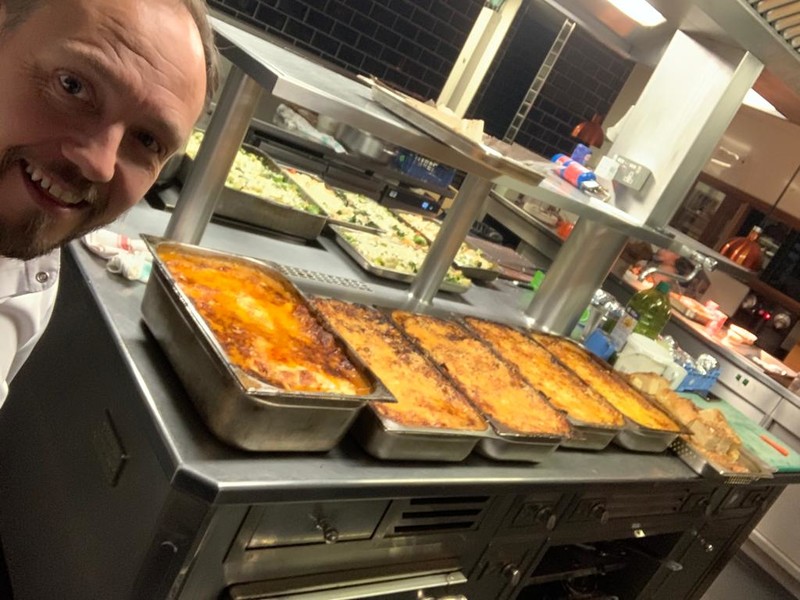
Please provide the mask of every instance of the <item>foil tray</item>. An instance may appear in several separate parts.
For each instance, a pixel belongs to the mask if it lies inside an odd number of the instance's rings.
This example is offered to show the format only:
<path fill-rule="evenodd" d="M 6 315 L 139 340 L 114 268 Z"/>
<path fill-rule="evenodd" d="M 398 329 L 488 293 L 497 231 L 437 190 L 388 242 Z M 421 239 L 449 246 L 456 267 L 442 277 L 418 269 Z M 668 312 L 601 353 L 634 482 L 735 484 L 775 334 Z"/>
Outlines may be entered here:
<path fill-rule="evenodd" d="M 318 205 L 325 215 L 325 210 L 314 198 L 314 194 L 308 191 L 308 189 L 293 176 L 293 171 L 302 172 L 307 175 L 316 178 L 325 183 L 323 179 L 316 174 L 293 167 L 279 163 L 276 163 L 284 172 L 289 179 L 302 190 L 306 197 L 312 199 L 316 205 Z M 378 227 L 363 225 L 356 223 L 341 220 L 332 215 L 328 214 L 326 225 L 330 226 L 334 225 L 358 230 L 376 234 L 381 234 L 385 232 Z"/>
<path fill-rule="evenodd" d="M 351 431 L 352 435 L 365 450 L 374 457 L 385 460 L 409 460 L 455 462 L 463 461 L 487 434 L 487 432 L 450 429 L 410 427 L 404 426 L 379 414 L 372 406 L 368 406 L 359 415 Z"/>
<path fill-rule="evenodd" d="M 337 242 L 343 249 L 363 270 L 376 276 L 384 279 L 407 283 L 411 283 L 414 279 L 415 275 L 405 273 L 385 268 L 371 262 L 365 257 L 341 235 L 339 226 L 332 226 L 331 228 L 335 234 Z M 451 282 L 444 281 L 439 288 L 440 291 L 458 294 L 463 294 L 468 290 L 470 286 L 459 285 Z"/>
<path fill-rule="evenodd" d="M 203 255 L 220 256 L 254 264 L 294 291 L 295 287 L 270 264 L 222 252 L 208 250 L 185 244 L 163 242 L 149 236 L 143 236 L 154 256 L 152 275 L 146 286 L 142 309 L 144 321 L 165 353 L 206 425 L 220 440 L 238 448 L 251 451 L 302 451 L 313 452 L 330 450 L 342 438 L 361 409 L 370 401 L 393 401 L 392 396 L 347 346 L 342 344 L 348 357 L 372 384 L 373 392 L 363 396 L 346 396 L 328 393 L 294 392 L 275 387 L 249 376 L 230 363 L 213 333 L 188 298 L 180 289 L 156 253 L 159 243 L 167 243 Z M 306 302 L 298 291 L 299 301 Z"/>
<path fill-rule="evenodd" d="M 566 417 L 572 428 L 573 432 L 573 437 L 566 439 L 561 443 L 561 447 L 570 449 L 589 450 L 597 451 L 605 449 L 617 436 L 622 430 L 617 427 L 606 427 L 580 421 L 572 418 L 567 413 Z"/>
<path fill-rule="evenodd" d="M 774 470 L 744 448 L 740 448 L 740 457 L 739 462 L 749 470 L 745 473 L 731 471 L 717 464 L 711 459 L 698 452 L 692 445 L 679 436 L 672 443 L 670 447 L 678 457 L 698 474 L 706 478 L 722 479 L 729 484 L 748 484 L 761 479 L 772 479 Z"/>
<path fill-rule="evenodd" d="M 498 435 L 481 439 L 476 449 L 479 454 L 491 459 L 501 461 L 518 461 L 536 463 L 540 462 L 552 454 L 559 445 L 561 438 L 543 438 L 539 440 L 530 437 L 526 440 L 515 440 L 510 437 Z"/>
<path fill-rule="evenodd" d="M 623 414 L 625 424 L 622 429 L 617 431 L 612 441 L 617 445 L 631 451 L 647 453 L 659 453 L 665 451 L 680 434 L 686 434 L 690 431 L 678 422 L 675 422 L 679 429 L 670 431 L 666 430 L 653 429 L 639 424 Z M 553 336 L 565 340 L 579 348 L 586 358 L 610 374 L 613 378 L 626 386 L 631 387 L 617 372 L 613 371 L 612 367 L 572 340 L 558 336 Z M 665 414 L 675 421 L 675 419 L 661 408 L 655 404 L 639 391 L 632 388 L 635 392 L 643 397 L 646 402 L 655 409 Z M 563 367 L 575 374 L 569 366 L 562 363 L 555 357 L 557 362 Z M 549 335 L 538 331 L 536 335 Z"/>
<path fill-rule="evenodd" d="M 387 87 L 373 80 L 371 93 L 373 100 L 391 112 L 434 138 L 467 156 L 486 165 L 490 168 L 512 177 L 529 185 L 537 185 L 545 178 L 542 172 L 527 167 L 515 159 L 504 156 L 498 151 L 472 139 L 430 115 L 419 110 L 412 104 L 414 100 L 393 89 Z"/>
<path fill-rule="evenodd" d="M 463 272 L 465 276 L 473 280 L 488 282 L 497 279 L 501 273 L 499 268 L 488 269 L 478 268 L 460 265 L 454 261 L 454 266 L 458 269 Z M 403 217 L 408 211 L 393 209 L 393 212 L 408 226 L 413 228 L 411 222 L 405 220 Z M 442 225 L 437 219 L 424 215 L 413 214 L 427 220 L 435 223 L 440 226 Z M 467 241 L 464 242 L 471 250 L 479 251 L 484 254 L 483 250 L 472 244 Z M 418 233 L 427 239 L 431 244 L 433 240 L 427 238 L 424 233 L 418 231 Z"/>
<path fill-rule="evenodd" d="M 474 408 L 491 427 L 491 431 L 477 443 L 476 449 L 479 454 L 498 461 L 520 461 L 537 463 L 553 453 L 565 438 L 554 434 L 536 434 L 519 432 L 501 423 L 473 404 Z M 436 366 L 448 381 L 469 400 L 469 397 L 458 382 L 431 356 L 429 352 L 418 344 L 394 321 L 389 310 L 389 318 L 398 328 L 430 362 Z M 467 326 L 462 324 L 460 317 L 450 314 L 450 320 L 460 326 L 470 335 L 475 337 L 473 331 Z M 490 347 L 489 352 L 494 352 Z"/>
<path fill-rule="evenodd" d="M 571 417 L 568 413 L 553 406 L 553 408 L 564 414 L 572 429 L 572 437 L 564 439 L 559 446 L 563 448 L 600 451 L 606 448 L 620 431 L 621 427 L 609 426 L 587 422 Z M 483 340 L 477 331 L 461 316 L 456 316 L 457 320 L 478 339 L 484 342 L 501 360 L 506 360 L 487 340 Z M 532 387 L 549 401 L 548 396 L 522 375 L 516 367 L 508 361 L 506 361 Z M 551 359 L 562 368 L 566 368 L 551 355 Z M 526 332 L 510 325 L 504 325 L 522 333 Z"/>
<path fill-rule="evenodd" d="M 314 240 L 320 235 L 328 220 L 326 213 L 303 189 L 297 186 L 304 199 L 311 204 L 319 208 L 321 214 L 315 214 L 279 203 L 271 199 L 253 195 L 225 186 L 220 192 L 213 214 L 247 224 L 307 240 Z M 244 144 L 246 150 L 258 155 L 273 170 L 282 171 L 281 167 L 260 149 Z M 194 161 L 185 155 L 183 162 L 177 173 L 177 179 L 183 184 L 187 178 Z"/>

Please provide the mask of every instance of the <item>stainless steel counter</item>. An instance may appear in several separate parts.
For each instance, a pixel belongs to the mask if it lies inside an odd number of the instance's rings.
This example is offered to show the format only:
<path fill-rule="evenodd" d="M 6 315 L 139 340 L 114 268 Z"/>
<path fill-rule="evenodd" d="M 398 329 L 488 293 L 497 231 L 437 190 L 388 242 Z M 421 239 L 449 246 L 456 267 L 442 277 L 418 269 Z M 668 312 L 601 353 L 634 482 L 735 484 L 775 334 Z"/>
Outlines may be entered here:
<path fill-rule="evenodd" d="M 138 381 L 154 430 L 163 442 L 164 459 L 175 472 L 175 481 L 216 502 L 231 502 L 246 496 L 249 501 L 290 498 L 302 492 L 304 498 L 336 497 L 346 489 L 350 494 L 369 495 L 380 489 L 463 487 L 475 486 L 574 485 L 598 482 L 694 480 L 697 475 L 672 455 L 641 455 L 613 450 L 600 453 L 560 451 L 537 467 L 490 462 L 476 457 L 457 465 L 414 463 L 381 463 L 367 456 L 349 440 L 326 455 L 264 455 L 239 453 L 217 442 L 198 421 L 187 398 L 174 383 L 154 340 L 147 334 L 140 322 L 139 307 L 145 286 L 128 282 L 106 272 L 102 261 L 74 242 L 69 249 L 86 275 Z M 320 237 L 320 245 L 295 244 L 211 223 L 202 242 L 204 246 L 236 252 L 368 283 L 369 291 L 329 286 L 300 279 L 295 281 L 306 290 L 386 305 L 400 305 L 405 299 L 405 290 L 366 276 L 328 239 Z M 500 281 L 489 288 L 475 286 L 460 299 L 437 300 L 438 308 L 507 320 L 519 313 L 531 294 Z M 169 215 L 141 204 L 130 211 L 114 229 L 129 235 L 162 233 Z"/>

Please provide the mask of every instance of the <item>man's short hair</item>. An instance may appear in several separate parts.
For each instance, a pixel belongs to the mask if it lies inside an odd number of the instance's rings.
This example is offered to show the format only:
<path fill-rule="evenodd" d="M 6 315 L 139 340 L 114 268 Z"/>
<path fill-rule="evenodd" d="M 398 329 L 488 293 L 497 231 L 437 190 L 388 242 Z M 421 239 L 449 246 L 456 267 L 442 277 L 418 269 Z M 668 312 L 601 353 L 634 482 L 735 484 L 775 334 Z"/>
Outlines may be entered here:
<path fill-rule="evenodd" d="M 208 105 L 219 83 L 219 64 L 218 55 L 214 41 L 213 31 L 208 21 L 208 8 L 206 0 L 174 0 L 181 3 L 190 13 L 199 31 L 201 37 L 204 53 L 206 69 L 206 100 Z M 4 22 L 0 24 L 0 36 L 18 26 L 37 8 L 43 3 L 51 0 L 5 0 L 5 17 Z"/>

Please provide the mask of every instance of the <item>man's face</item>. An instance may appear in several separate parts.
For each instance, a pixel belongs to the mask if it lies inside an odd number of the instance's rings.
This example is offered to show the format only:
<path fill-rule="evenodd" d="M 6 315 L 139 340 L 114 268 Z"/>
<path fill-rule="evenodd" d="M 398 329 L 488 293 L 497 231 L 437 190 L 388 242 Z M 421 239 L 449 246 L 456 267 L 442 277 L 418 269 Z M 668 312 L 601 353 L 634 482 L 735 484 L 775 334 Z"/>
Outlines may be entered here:
<path fill-rule="evenodd" d="M 0 35 L 0 256 L 30 259 L 111 221 L 135 204 L 154 182 L 165 160 L 180 147 L 203 108 L 206 81 L 203 50 L 198 31 L 188 11 L 176 0 L 46 0 L 20 26 Z M 5 16 L 0 2 L 0 25 Z"/>

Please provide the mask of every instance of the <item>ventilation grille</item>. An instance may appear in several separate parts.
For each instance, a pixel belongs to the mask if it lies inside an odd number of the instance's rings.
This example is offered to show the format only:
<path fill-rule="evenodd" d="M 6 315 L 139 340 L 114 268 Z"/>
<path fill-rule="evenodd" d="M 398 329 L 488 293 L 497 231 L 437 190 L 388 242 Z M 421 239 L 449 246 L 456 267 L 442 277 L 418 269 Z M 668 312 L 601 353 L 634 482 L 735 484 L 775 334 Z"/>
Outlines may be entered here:
<path fill-rule="evenodd" d="M 608 500 L 607 509 L 611 518 L 619 518 L 654 515 L 665 515 L 679 512 L 689 496 L 689 490 L 657 490 L 653 491 L 625 494 L 616 494 Z"/>
<path fill-rule="evenodd" d="M 321 283 L 366 291 L 373 291 L 368 285 L 360 281 L 328 274 L 285 265 L 279 265 L 278 267 L 281 273 L 288 277 L 296 279 L 305 279 Z"/>
<path fill-rule="evenodd" d="M 795 51 L 800 52 L 800 0 L 748 0 L 753 7 L 769 24 Z"/>
<path fill-rule="evenodd" d="M 393 507 L 396 512 L 395 521 L 386 533 L 386 537 L 412 536 L 439 533 L 450 533 L 477 529 L 489 504 L 490 496 L 473 496 L 453 498 L 419 498 L 397 501 Z"/>

